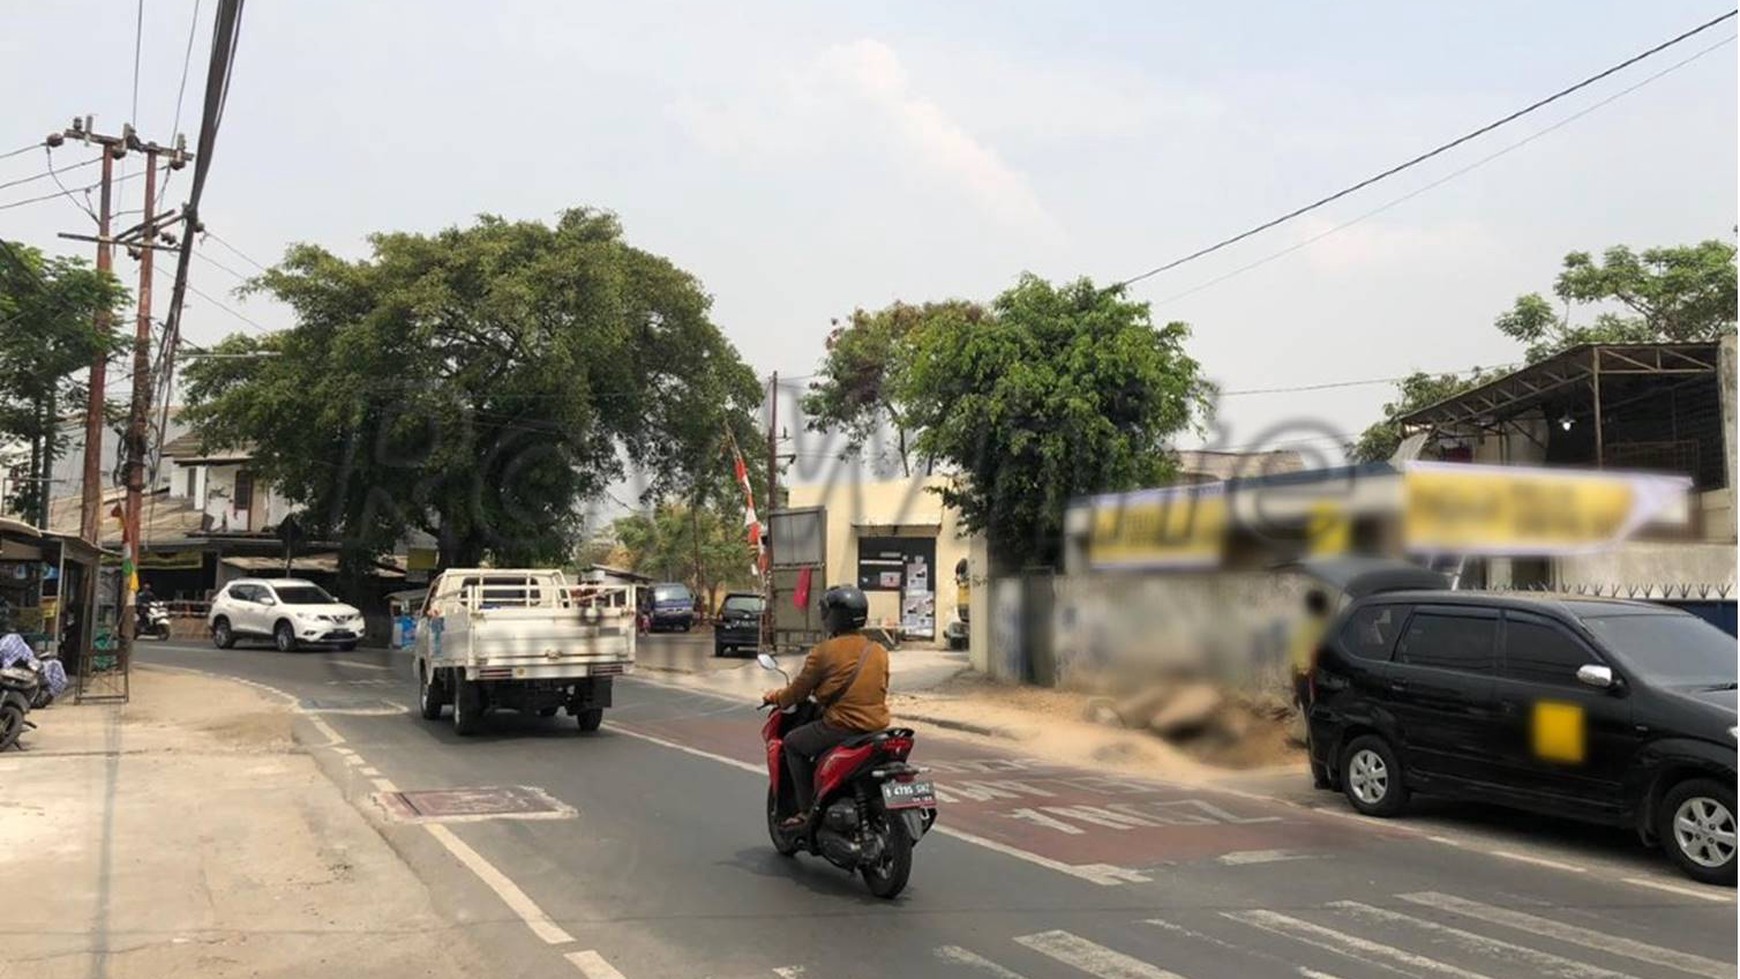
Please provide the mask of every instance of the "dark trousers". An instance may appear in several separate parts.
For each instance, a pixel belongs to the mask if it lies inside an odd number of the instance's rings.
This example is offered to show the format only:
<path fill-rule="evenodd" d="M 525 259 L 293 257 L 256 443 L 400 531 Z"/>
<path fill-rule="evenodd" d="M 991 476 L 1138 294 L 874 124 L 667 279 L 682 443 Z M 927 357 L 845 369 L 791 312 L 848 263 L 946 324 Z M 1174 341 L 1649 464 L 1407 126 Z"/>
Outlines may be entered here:
<path fill-rule="evenodd" d="M 828 749 L 838 745 L 860 733 L 832 725 L 821 719 L 793 729 L 786 735 L 783 744 L 784 762 L 792 780 L 797 805 L 796 812 L 808 812 L 813 804 L 815 759 Z"/>

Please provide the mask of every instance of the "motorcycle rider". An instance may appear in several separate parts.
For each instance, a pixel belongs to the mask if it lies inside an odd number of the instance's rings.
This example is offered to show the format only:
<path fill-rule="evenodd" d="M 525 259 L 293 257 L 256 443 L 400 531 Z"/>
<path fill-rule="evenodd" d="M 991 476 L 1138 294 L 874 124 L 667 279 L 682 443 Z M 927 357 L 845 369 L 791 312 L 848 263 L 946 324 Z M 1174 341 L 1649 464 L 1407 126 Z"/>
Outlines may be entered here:
<path fill-rule="evenodd" d="M 823 708 L 822 718 L 791 730 L 784 738 L 784 762 L 792 777 L 796 798 L 796 813 L 781 823 L 788 830 L 806 825 L 813 802 L 814 760 L 823 752 L 857 735 L 886 729 L 891 721 L 887 701 L 889 662 L 887 649 L 861 633 L 868 616 L 867 598 L 855 584 L 832 585 L 823 596 L 819 607 L 828 638 L 811 649 L 799 674 L 785 688 L 766 691 L 762 702 L 786 709 L 813 694 Z"/>
<path fill-rule="evenodd" d="M 144 635 L 150 632 L 150 620 L 151 606 L 157 601 L 149 581 L 141 581 L 140 585 L 135 597 L 136 624 L 136 635 Z"/>

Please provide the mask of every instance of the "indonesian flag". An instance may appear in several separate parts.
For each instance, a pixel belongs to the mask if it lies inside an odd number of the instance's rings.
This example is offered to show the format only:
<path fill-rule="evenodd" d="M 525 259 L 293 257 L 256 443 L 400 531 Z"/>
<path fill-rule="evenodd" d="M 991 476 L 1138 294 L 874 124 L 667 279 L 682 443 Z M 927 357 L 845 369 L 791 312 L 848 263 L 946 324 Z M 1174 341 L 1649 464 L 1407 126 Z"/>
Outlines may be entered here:
<path fill-rule="evenodd" d="M 745 521 L 749 545 L 756 555 L 756 563 L 751 569 L 759 574 L 766 570 L 767 556 L 762 540 L 761 527 L 755 508 L 752 491 L 745 463 L 740 453 L 733 448 L 735 476 L 744 493 L 745 501 Z"/>

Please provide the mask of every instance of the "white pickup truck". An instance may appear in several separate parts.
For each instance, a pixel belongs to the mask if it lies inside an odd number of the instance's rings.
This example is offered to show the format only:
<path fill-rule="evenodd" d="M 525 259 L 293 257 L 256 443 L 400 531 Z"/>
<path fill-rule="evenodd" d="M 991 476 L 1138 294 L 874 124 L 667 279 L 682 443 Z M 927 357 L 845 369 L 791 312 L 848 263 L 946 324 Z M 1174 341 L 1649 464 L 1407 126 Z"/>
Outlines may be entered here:
<path fill-rule="evenodd" d="M 557 570 L 448 569 L 431 584 L 416 626 L 414 652 L 421 714 L 424 719 L 438 719 L 444 706 L 452 704 L 455 732 L 464 735 L 476 732 L 487 710 L 500 707 L 552 716 L 561 708 L 577 718 L 581 731 L 596 731 L 611 700 L 613 679 L 632 671 L 637 621 L 633 587 L 587 583 L 575 585 Z"/>

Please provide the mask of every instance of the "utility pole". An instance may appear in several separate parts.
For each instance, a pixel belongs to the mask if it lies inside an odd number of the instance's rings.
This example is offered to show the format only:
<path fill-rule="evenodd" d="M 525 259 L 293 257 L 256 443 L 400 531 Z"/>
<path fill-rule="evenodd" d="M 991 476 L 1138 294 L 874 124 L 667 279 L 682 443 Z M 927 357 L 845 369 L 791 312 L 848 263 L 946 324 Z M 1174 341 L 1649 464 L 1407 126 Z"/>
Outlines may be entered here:
<path fill-rule="evenodd" d="M 101 520 L 102 476 L 101 456 L 108 352 L 103 350 L 96 354 L 91 365 L 85 423 L 80 519 L 80 537 L 92 545 L 99 544 Z M 92 131 L 93 116 L 75 120 L 71 127 L 62 133 L 49 135 L 44 142 L 52 149 L 70 139 L 97 145 L 102 149 L 96 268 L 101 273 L 112 273 L 112 246 L 111 231 L 113 162 L 125 156 L 133 132 L 131 126 L 124 126 L 120 135 L 106 137 Z M 106 338 L 112 330 L 109 310 L 100 308 L 96 314 L 96 329 Z"/>
<path fill-rule="evenodd" d="M 769 418 L 767 434 L 767 465 L 768 507 L 769 513 L 778 507 L 777 445 L 779 384 L 777 370 L 772 373 L 769 394 Z M 769 552 L 771 556 L 771 541 Z"/>
<path fill-rule="evenodd" d="M 136 595 L 134 584 L 141 555 L 141 520 L 145 449 L 151 387 L 150 350 L 154 256 L 163 227 L 182 217 L 178 211 L 160 216 L 156 210 L 157 180 L 160 157 L 168 155 L 170 168 L 181 169 L 191 157 L 179 135 L 172 149 L 141 141 L 131 125 L 123 126 L 120 136 L 97 134 L 88 115 L 63 133 L 48 136 L 48 146 L 58 146 L 70 139 L 101 146 L 103 175 L 97 236 L 62 234 L 65 238 L 95 242 L 98 246 L 98 269 L 112 272 L 112 247 L 118 243 L 139 256 L 140 266 L 129 422 L 124 437 L 123 578 L 117 623 L 122 641 L 122 663 L 126 663 L 136 631 Z M 107 359 L 102 353 L 93 361 L 87 407 L 83 483 L 81 501 L 81 536 L 96 545 L 101 537 L 102 464 L 101 459 Z M 143 221 L 118 235 L 112 232 L 112 163 L 132 150 L 145 155 Z M 92 575 L 85 622 L 95 624 L 96 586 Z M 98 313 L 98 326 L 106 334 L 110 332 L 109 315 Z"/>

